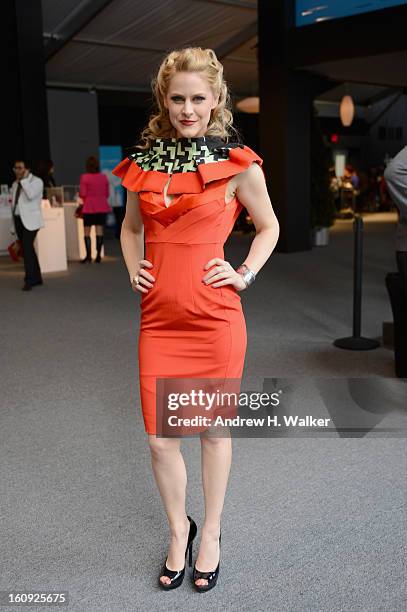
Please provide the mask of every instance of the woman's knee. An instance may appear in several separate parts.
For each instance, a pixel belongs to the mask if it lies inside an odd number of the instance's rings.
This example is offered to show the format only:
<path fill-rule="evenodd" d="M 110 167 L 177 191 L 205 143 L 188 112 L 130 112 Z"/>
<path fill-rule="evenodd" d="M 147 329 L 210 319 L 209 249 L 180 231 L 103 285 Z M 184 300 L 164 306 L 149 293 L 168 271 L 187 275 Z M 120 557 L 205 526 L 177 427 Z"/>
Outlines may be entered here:
<path fill-rule="evenodd" d="M 165 457 L 168 453 L 178 452 L 180 448 L 180 440 L 172 438 L 161 438 L 154 435 L 149 435 L 148 439 L 150 450 L 153 456 L 159 458 Z"/>
<path fill-rule="evenodd" d="M 218 433 L 210 433 L 206 432 L 200 435 L 201 443 L 204 447 L 216 449 L 229 447 L 231 443 L 231 438 L 229 432 L 222 432 L 222 436 Z"/>

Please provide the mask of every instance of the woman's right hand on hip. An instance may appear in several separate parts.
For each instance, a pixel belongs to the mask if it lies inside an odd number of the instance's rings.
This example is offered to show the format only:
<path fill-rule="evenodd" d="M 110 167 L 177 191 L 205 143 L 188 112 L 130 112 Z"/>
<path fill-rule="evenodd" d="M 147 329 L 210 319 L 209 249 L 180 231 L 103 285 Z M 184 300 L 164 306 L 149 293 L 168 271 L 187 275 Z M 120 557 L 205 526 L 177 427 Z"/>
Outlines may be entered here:
<path fill-rule="evenodd" d="M 153 287 L 155 281 L 155 277 L 146 270 L 143 266 L 151 268 L 154 266 L 150 261 L 144 259 L 139 261 L 139 268 L 137 273 L 130 278 L 132 288 L 134 292 L 138 292 L 147 293 L 149 288 Z"/>

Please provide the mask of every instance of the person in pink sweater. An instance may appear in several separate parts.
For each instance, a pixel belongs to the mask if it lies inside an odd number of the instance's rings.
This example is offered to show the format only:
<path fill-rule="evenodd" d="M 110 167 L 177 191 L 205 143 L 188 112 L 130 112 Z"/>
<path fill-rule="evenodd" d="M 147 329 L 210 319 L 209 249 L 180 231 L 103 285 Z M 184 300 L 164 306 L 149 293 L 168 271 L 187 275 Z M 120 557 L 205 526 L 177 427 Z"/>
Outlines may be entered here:
<path fill-rule="evenodd" d="M 83 207 L 82 211 L 84 226 L 84 236 L 86 252 L 86 257 L 80 261 L 82 263 L 91 262 L 91 248 L 90 233 L 92 224 L 96 226 L 97 251 L 96 263 L 101 263 L 101 251 L 103 243 L 103 236 L 107 213 L 112 211 L 108 203 L 109 191 L 109 183 L 106 175 L 100 172 L 99 159 L 94 156 L 89 156 L 86 162 L 86 173 L 82 174 L 80 178 L 80 189 L 79 193 L 80 197 L 83 201 Z"/>

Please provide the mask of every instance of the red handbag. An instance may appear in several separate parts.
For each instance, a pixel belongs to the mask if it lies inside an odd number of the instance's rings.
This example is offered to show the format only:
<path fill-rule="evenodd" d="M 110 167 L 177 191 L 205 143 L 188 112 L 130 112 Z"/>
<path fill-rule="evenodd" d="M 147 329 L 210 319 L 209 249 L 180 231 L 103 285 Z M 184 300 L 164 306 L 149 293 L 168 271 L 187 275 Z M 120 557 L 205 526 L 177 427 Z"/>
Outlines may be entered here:
<path fill-rule="evenodd" d="M 19 260 L 23 255 L 22 242 L 18 239 L 17 239 L 11 243 L 7 248 L 9 254 L 13 261 L 18 262 Z"/>
<path fill-rule="evenodd" d="M 78 218 L 78 219 L 83 218 L 83 204 L 79 204 L 76 209 L 75 212 L 75 217 Z"/>

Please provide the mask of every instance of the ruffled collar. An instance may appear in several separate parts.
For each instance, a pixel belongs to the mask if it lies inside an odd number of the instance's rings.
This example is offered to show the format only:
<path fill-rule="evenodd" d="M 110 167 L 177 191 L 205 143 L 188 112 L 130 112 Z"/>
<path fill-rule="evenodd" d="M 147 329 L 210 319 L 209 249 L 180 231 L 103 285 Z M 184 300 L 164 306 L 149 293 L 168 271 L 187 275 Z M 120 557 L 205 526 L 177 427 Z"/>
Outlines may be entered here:
<path fill-rule="evenodd" d="M 242 144 L 227 142 L 219 137 L 209 137 L 203 136 L 201 137 L 163 138 L 156 138 L 147 150 L 140 150 L 129 155 L 129 158 L 145 171 L 155 171 L 174 174 L 178 173 L 195 172 L 200 164 L 206 164 L 216 162 L 228 161 L 230 148 L 245 148 Z"/>
<path fill-rule="evenodd" d="M 167 190 L 167 194 L 195 194 L 202 193 L 208 183 L 228 178 L 246 170 L 253 162 L 257 162 L 261 165 L 263 161 L 255 152 L 246 145 L 234 143 L 216 142 L 203 137 L 196 143 L 197 138 L 186 139 L 156 139 L 149 150 L 137 151 L 123 160 L 111 172 L 122 179 L 122 185 L 129 190 L 137 193 L 144 192 L 152 192 L 162 194 L 168 181 L 168 173 L 173 174 Z"/>

